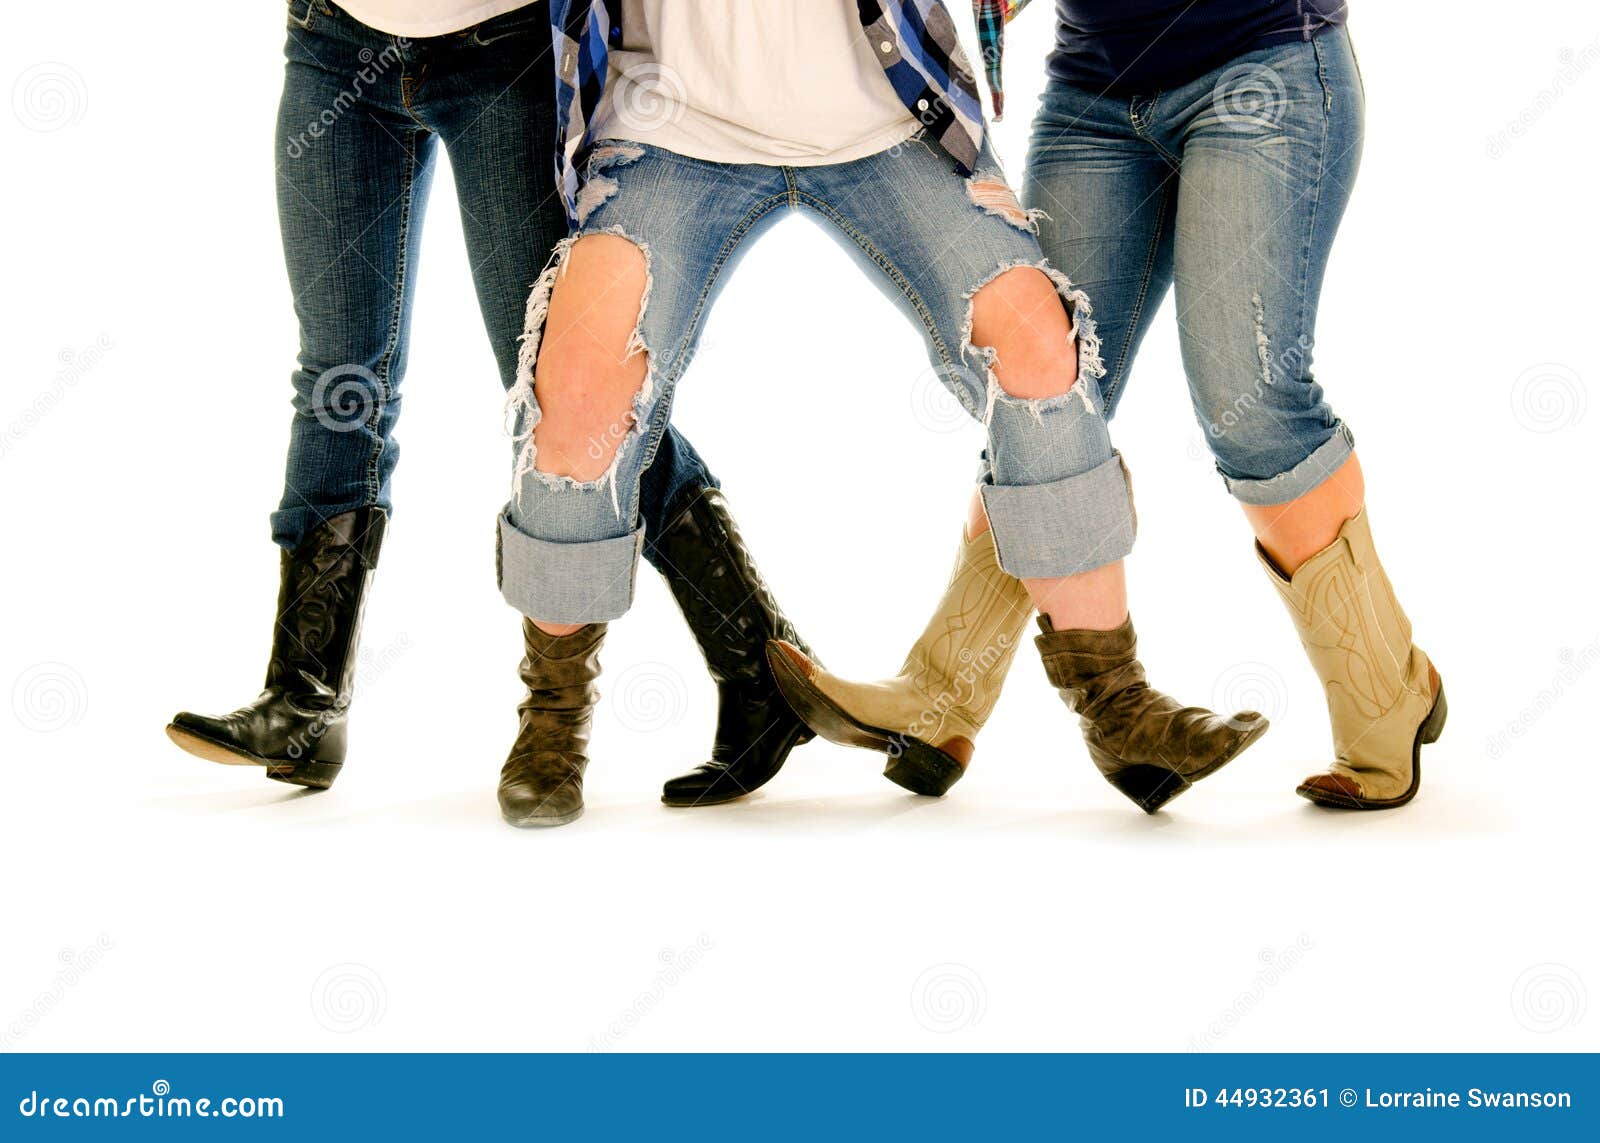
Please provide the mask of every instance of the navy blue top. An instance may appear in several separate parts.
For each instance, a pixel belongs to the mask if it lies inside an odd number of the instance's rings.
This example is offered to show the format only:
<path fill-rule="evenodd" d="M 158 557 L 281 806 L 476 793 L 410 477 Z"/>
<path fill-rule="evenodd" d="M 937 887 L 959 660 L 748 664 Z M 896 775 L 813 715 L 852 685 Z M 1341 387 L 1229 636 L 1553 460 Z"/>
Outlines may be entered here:
<path fill-rule="evenodd" d="M 1345 23 L 1347 0 L 1057 0 L 1056 46 L 1048 61 L 1051 75 L 1076 86 L 1113 94 L 1146 94 L 1190 81 L 1249 51 L 1295 39 L 1309 40 L 1319 32 Z"/>

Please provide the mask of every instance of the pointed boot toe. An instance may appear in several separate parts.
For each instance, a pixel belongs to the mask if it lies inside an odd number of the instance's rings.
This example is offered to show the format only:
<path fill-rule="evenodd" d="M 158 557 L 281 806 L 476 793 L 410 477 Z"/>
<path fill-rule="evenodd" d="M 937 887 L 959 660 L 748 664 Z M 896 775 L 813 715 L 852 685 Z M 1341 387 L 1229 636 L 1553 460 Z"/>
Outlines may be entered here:
<path fill-rule="evenodd" d="M 751 791 L 743 787 L 729 769 L 705 765 L 666 781 L 663 785 L 661 800 L 663 804 L 676 807 L 686 807 L 721 804 L 741 798 Z"/>
<path fill-rule="evenodd" d="M 1269 720 L 1258 711 L 1241 711 L 1227 718 L 1211 716 L 1209 732 L 1199 735 L 1191 748 L 1191 756 L 1197 759 L 1204 758 L 1210 760 L 1186 774 L 1191 783 L 1212 775 L 1241 754 L 1270 728 Z"/>
<path fill-rule="evenodd" d="M 1359 782 L 1349 776 L 1332 772 L 1322 772 L 1307 777 L 1297 788 L 1296 793 L 1317 804 L 1341 809 L 1360 808 L 1366 799 L 1365 793 Z"/>
<path fill-rule="evenodd" d="M 1069 709 L 1077 713 L 1090 758 L 1107 781 L 1147 813 L 1155 813 L 1199 781 L 1216 773 L 1254 743 L 1268 729 L 1268 720 L 1257 712 L 1245 711 L 1226 719 L 1200 707 L 1188 707 L 1150 686 L 1137 655 L 1137 643 L 1131 619 L 1111 631 L 1058 631 L 1041 615 L 1037 642 L 1048 676 Z"/>
<path fill-rule="evenodd" d="M 228 765 L 269 765 L 269 760 L 258 756 L 242 741 L 232 720 L 228 718 L 218 718 L 185 711 L 176 714 L 166 728 L 166 734 L 171 741 L 190 754 L 208 761 Z"/>

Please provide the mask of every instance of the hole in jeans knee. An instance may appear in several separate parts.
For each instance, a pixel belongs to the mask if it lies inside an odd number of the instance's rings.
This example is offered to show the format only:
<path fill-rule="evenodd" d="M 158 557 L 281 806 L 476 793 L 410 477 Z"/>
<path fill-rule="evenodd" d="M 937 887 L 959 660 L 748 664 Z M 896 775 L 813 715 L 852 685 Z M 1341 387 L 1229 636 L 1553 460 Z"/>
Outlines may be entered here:
<path fill-rule="evenodd" d="M 1043 260 L 1005 264 L 967 293 L 968 309 L 963 335 L 963 353 L 973 355 L 985 368 L 987 381 L 987 421 L 998 402 L 1020 406 L 1037 419 L 1050 410 L 1078 400 L 1087 412 L 1099 414 L 1097 382 L 1105 373 L 1088 297 L 1063 274 Z M 1055 312 L 1046 312 L 1042 329 L 1026 330 L 1026 318 L 1043 306 L 1060 308 Z M 1016 328 L 1023 328 L 1026 339 L 1009 348 L 1006 342 Z M 1015 355 L 1009 370 L 999 359 L 1007 348 Z M 979 344 L 975 341 L 998 341 L 1000 345 Z M 980 316 L 980 295 L 985 298 Z"/>
<path fill-rule="evenodd" d="M 507 399 L 508 429 L 517 445 L 513 492 L 519 501 L 530 479 L 555 490 L 597 490 L 609 486 L 616 505 L 616 475 L 629 448 L 641 447 L 655 388 L 653 356 L 642 333 L 652 282 L 651 255 L 647 246 L 615 228 L 564 239 L 530 294 L 516 382 Z M 619 280 L 638 298 L 627 313 L 596 307 L 594 300 Z M 561 327 L 552 334 L 548 329 L 553 300 L 561 314 Z M 594 400 L 596 389 L 615 398 L 610 407 Z M 563 279 L 580 294 L 556 296 Z M 582 281 L 571 279 L 575 256 Z M 621 241 L 598 245 L 602 237 Z"/>

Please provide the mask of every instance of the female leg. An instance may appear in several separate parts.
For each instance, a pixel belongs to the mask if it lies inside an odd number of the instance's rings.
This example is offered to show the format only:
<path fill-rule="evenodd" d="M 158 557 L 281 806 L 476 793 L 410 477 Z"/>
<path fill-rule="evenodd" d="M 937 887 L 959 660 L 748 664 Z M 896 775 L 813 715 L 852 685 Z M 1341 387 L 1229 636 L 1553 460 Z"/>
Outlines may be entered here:
<path fill-rule="evenodd" d="M 927 331 L 934 359 L 955 394 L 988 428 L 992 461 L 983 494 L 1000 562 L 1025 580 L 1044 616 L 1039 644 L 1049 674 L 1082 719 L 1091 752 L 1109 780 L 1149 811 L 1236 755 L 1265 728 L 1259 717 L 1225 721 L 1149 689 L 1136 659 L 1119 566 L 1134 537 L 1126 475 L 1110 447 L 1092 378 L 1079 367 L 1078 348 L 1097 372 L 1085 301 L 1062 279 L 1049 277 L 1028 228 L 985 207 L 999 188 L 1018 217 L 1022 212 L 989 159 L 969 185 L 921 138 L 870 158 L 831 166 L 795 168 L 707 163 L 650 146 L 602 141 L 595 145 L 586 182 L 604 192 L 534 292 L 529 309 L 518 490 L 501 523 L 503 590 L 537 634 L 543 658 L 559 665 L 558 691 L 565 739 L 542 738 L 514 747 L 500 787 L 503 813 L 516 824 L 558 824 L 580 813 L 588 711 L 599 631 L 629 607 L 638 542 L 637 473 L 667 424 L 673 387 L 692 350 L 702 316 L 746 241 L 783 206 L 811 208 L 830 222 Z M 1075 317 L 1084 323 L 1081 344 L 1071 325 Z"/>
<path fill-rule="evenodd" d="M 1364 485 L 1350 432 L 1330 409 L 1310 371 L 1317 304 L 1326 261 L 1357 168 L 1362 110 L 1359 76 L 1343 28 L 1253 52 L 1175 90 L 1111 97 L 1052 80 L 1036 120 L 1023 201 L 1037 214 L 1042 247 L 1093 297 L 1107 364 L 1102 400 L 1108 417 L 1114 414 L 1138 348 L 1163 298 L 1176 280 L 1182 348 L 1193 404 L 1223 478 L 1255 531 L 1265 571 L 1289 607 L 1328 698 L 1337 759 L 1329 771 L 1306 778 L 1297 791 L 1316 802 L 1353 808 L 1385 808 L 1409 801 L 1419 787 L 1419 746 L 1438 737 L 1446 713 L 1438 673 L 1411 640 L 1410 626 L 1378 562 L 1364 511 Z M 980 728 L 998 693 L 1008 659 L 969 679 L 947 666 L 930 671 L 915 653 L 900 677 L 883 684 L 857 684 L 817 671 L 817 683 L 837 706 L 852 711 L 927 705 L 934 694 L 970 735 Z M 936 615 L 925 641 L 964 616 L 984 616 L 1002 639 L 1020 627 L 1018 586 L 986 574 Z M 902 730 L 900 744 L 927 740 L 930 720 L 924 719 Z M 952 719 L 943 715 L 934 732 L 945 733 Z"/>
<path fill-rule="evenodd" d="M 357 664 L 360 618 L 388 518 L 420 239 L 437 149 L 442 144 L 450 156 L 480 311 L 506 388 L 514 382 L 527 289 L 568 227 L 550 172 L 555 120 L 548 4 L 535 3 L 453 33 L 414 39 L 371 27 L 323 0 L 297 0 L 289 6 L 276 155 L 280 224 L 301 339 L 282 503 L 272 517 L 272 537 L 281 549 L 282 582 L 265 688 L 250 704 L 220 717 L 181 711 L 167 731 L 182 748 L 216 762 L 264 766 L 271 779 L 326 789 L 342 769 Z M 680 781 L 684 800 L 722 800 L 766 782 L 806 733 L 778 696 L 762 663 L 766 638 L 793 633 L 760 583 L 710 472 L 688 441 L 669 431 L 644 481 L 640 513 L 651 538 L 645 552 L 672 589 L 719 685 L 719 716 L 712 762 Z M 687 572 L 709 568 L 733 600 L 713 610 Z"/>

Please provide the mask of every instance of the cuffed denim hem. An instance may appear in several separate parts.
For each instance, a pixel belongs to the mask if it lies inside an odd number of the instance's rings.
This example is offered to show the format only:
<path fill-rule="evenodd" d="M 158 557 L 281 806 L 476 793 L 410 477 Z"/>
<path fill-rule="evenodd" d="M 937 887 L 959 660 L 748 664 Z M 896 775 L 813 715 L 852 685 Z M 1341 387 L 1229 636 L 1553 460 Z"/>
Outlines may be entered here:
<path fill-rule="evenodd" d="M 577 543 L 561 543 L 538 539 L 518 530 L 504 513 L 499 520 L 498 567 L 501 592 L 508 603 L 525 616 L 548 623 L 567 624 L 606 622 L 619 618 L 629 610 L 633 599 L 637 562 L 644 536 L 643 530 L 615 538 Z"/>
<path fill-rule="evenodd" d="M 1120 455 L 1116 455 L 1089 471 L 1051 483 L 1035 485 L 984 485 L 981 490 L 1001 569 L 1018 578 L 1056 578 L 1086 572 L 1125 558 L 1132 550 L 1136 526 L 1129 481 Z"/>
<path fill-rule="evenodd" d="M 381 508 L 392 520 L 394 510 L 387 497 L 376 499 L 363 496 L 343 502 L 313 506 L 305 504 L 291 508 L 279 508 L 270 515 L 271 538 L 279 547 L 292 554 L 297 550 L 315 528 L 336 516 L 370 507 Z"/>
<path fill-rule="evenodd" d="M 1344 423 L 1340 421 L 1334 434 L 1303 461 L 1284 473 L 1265 479 L 1240 479 L 1221 474 L 1228 490 L 1241 503 L 1256 506 L 1272 506 L 1287 503 L 1307 494 L 1322 484 L 1343 466 L 1354 453 L 1354 436 Z"/>

